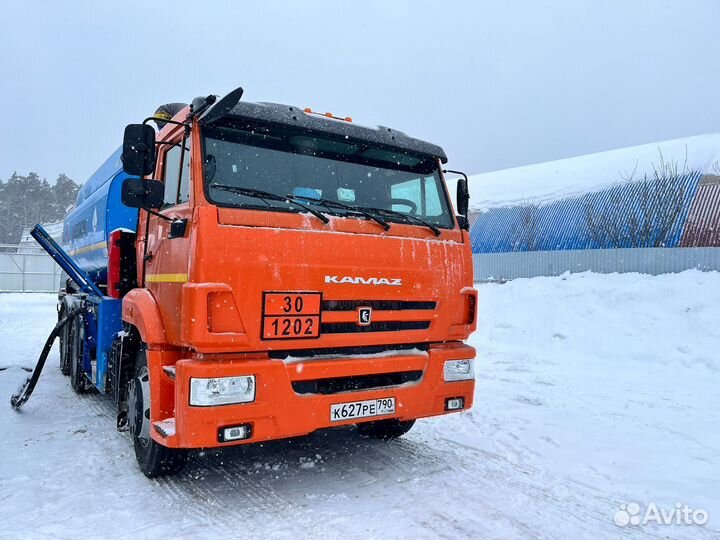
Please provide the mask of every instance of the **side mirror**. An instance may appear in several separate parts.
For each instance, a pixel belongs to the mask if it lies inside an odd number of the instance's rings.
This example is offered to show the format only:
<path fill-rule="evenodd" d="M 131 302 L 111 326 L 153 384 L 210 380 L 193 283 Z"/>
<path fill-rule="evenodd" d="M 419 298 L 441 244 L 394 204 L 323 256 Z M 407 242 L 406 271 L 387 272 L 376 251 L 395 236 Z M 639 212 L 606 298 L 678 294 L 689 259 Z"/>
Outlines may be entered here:
<path fill-rule="evenodd" d="M 463 229 L 469 231 L 470 226 L 468 217 L 469 205 L 469 198 L 468 177 L 464 172 L 455 170 L 444 169 L 442 172 L 445 174 L 450 173 L 460 175 L 462 178 L 457 181 L 456 206 L 458 215 L 457 218 L 459 226 Z"/>
<path fill-rule="evenodd" d="M 145 176 L 153 173 L 155 166 L 155 131 L 150 125 L 144 124 L 131 124 L 125 127 L 123 143 L 122 160 L 124 171 L 130 175 L 137 176 Z"/>
<path fill-rule="evenodd" d="M 456 200 L 459 217 L 459 224 L 464 230 L 469 230 L 469 221 L 468 217 L 469 205 L 469 192 L 467 178 L 458 179 L 457 186 L 457 198 Z"/>
<path fill-rule="evenodd" d="M 164 184 L 157 180 L 148 180 L 140 178 L 126 178 L 122 186 L 121 197 L 123 204 L 131 208 L 154 209 L 158 209 L 163 205 L 164 199 Z"/>
<path fill-rule="evenodd" d="M 226 95 L 214 104 L 205 114 L 201 121 L 202 124 L 210 124 L 220 119 L 229 113 L 229 112 L 240 100 L 243 94 L 243 88 L 239 87 Z"/>
<path fill-rule="evenodd" d="M 469 192 L 467 180 L 463 178 L 457 181 L 457 210 L 460 215 L 467 216 L 469 207 Z"/>

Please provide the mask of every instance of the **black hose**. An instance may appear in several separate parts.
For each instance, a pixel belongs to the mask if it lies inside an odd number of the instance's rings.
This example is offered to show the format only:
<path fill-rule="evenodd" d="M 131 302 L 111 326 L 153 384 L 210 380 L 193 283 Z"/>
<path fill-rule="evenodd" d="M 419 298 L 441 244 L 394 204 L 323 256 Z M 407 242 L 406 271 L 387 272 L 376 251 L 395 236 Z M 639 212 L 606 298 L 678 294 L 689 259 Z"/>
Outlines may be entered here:
<path fill-rule="evenodd" d="M 47 358 L 54 342 L 58 336 L 61 329 L 78 315 L 87 311 L 86 307 L 80 307 L 72 310 L 63 318 L 59 320 L 55 327 L 47 339 L 36 366 L 32 373 L 23 384 L 16 393 L 12 395 L 10 400 L 11 406 L 18 411 L 30 397 L 37 383 Z"/>

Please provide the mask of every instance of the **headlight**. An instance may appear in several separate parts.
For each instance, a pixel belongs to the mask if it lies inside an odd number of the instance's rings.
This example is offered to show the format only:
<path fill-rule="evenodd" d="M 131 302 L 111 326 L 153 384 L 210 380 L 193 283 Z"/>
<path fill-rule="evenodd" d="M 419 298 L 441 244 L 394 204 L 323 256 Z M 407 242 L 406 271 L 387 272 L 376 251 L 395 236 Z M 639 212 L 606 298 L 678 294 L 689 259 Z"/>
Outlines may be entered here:
<path fill-rule="evenodd" d="M 470 380 L 474 378 L 474 360 L 470 359 L 464 360 L 449 360 L 444 363 L 444 381 L 455 381 Z"/>
<path fill-rule="evenodd" d="M 209 406 L 251 402 L 255 400 L 255 376 L 238 376 L 236 377 L 210 378 L 190 378 L 190 405 L 197 406 Z"/>

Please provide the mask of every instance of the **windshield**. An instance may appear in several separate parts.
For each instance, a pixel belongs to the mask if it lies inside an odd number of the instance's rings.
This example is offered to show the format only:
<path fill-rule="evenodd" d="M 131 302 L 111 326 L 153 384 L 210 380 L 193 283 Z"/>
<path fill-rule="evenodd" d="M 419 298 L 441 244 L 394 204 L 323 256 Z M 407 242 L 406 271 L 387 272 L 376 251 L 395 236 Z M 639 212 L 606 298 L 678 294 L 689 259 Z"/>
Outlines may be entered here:
<path fill-rule="evenodd" d="M 288 196 L 310 200 L 320 199 L 349 207 L 395 211 L 398 215 L 382 214 L 385 221 L 419 224 L 407 218 L 419 218 L 440 228 L 453 228 L 454 224 L 436 160 L 382 148 L 365 146 L 348 140 L 338 140 L 290 130 L 257 126 L 207 126 L 204 131 L 204 171 L 207 198 L 217 205 L 298 212 L 303 210 L 289 201 L 263 198 L 230 190 L 228 186 L 269 192 L 282 198 Z M 322 209 L 324 213 L 357 218 L 364 217 L 348 208 L 333 205 Z"/>

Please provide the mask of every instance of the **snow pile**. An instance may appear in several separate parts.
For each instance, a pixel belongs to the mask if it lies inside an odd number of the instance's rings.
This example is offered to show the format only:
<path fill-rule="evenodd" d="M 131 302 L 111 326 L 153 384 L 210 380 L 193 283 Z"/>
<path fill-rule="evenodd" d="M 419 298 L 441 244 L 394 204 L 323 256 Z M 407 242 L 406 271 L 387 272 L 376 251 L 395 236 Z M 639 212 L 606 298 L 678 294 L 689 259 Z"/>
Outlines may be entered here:
<path fill-rule="evenodd" d="M 173 437 L 176 433 L 176 429 L 175 418 L 168 418 L 154 424 L 154 426 L 163 434 L 167 437 Z"/>
<path fill-rule="evenodd" d="M 658 276 L 635 274 L 576 274 L 550 278 L 518 279 L 503 285 L 483 285 L 480 290 L 480 332 L 473 340 L 478 348 L 476 403 L 466 418 L 450 418 L 454 440 L 514 463 L 518 472 L 529 469 L 553 472 L 548 492 L 575 498 L 579 486 L 590 486 L 601 504 L 595 510 L 610 517 L 623 503 L 638 502 L 643 508 L 652 502 L 670 511 L 678 502 L 708 511 L 712 521 L 704 528 L 682 526 L 675 529 L 648 526 L 635 531 L 666 537 L 718 537 L 720 528 L 720 414 L 720 273 L 692 271 Z M 551 523 L 541 532 L 554 536 Z"/>
<path fill-rule="evenodd" d="M 634 173 L 633 180 L 641 180 L 645 175 L 652 178 L 653 166 L 657 167 L 662 159 L 669 164 L 677 164 L 680 173 L 686 165 L 689 171 L 712 171 L 713 164 L 720 158 L 720 133 L 709 134 L 654 143 L 597 153 L 559 160 L 474 175 L 470 177 L 471 211 L 484 211 L 491 208 L 513 206 L 531 201 L 542 204 L 603 189 L 623 181 Z"/>
<path fill-rule="evenodd" d="M 377 353 L 357 354 L 349 354 L 344 356 L 344 358 L 351 359 L 375 359 L 402 356 L 429 356 L 426 351 L 416 348 L 408 349 L 393 349 Z M 337 355 L 320 354 L 309 356 L 299 356 L 299 357 L 288 355 L 283 361 L 287 364 L 302 362 L 304 363 L 325 360 L 331 360 L 337 358 Z"/>
<path fill-rule="evenodd" d="M 319 432 L 308 437 L 195 454 L 185 471 L 176 478 L 150 482 L 137 469 L 130 439 L 116 432 L 113 405 L 96 395 L 76 397 L 59 371 L 57 354 L 54 350 L 34 395 L 22 411 L 0 410 L 0 495 L 0 537 L 121 538 L 213 538 L 239 535 L 250 538 L 576 538 L 720 538 L 720 358 L 720 273 L 687 272 L 656 277 L 634 274 L 582 274 L 479 285 L 479 330 L 470 341 L 477 349 L 475 407 L 466 413 L 420 421 L 402 440 L 387 442 L 363 439 L 351 427 Z M 32 366 L 55 320 L 54 295 L 0 295 L 0 341 L 4 352 L 0 373 L 0 396 L 6 399 L 27 374 L 19 366 Z M 618 527 L 612 520 L 623 504 L 632 503 L 671 511 L 678 502 L 710 513 L 707 525 L 654 525 Z"/>

